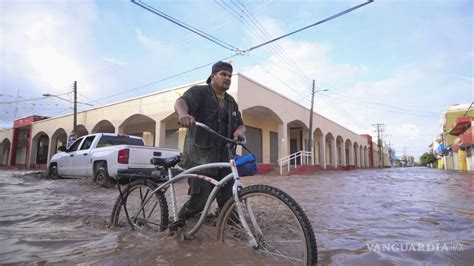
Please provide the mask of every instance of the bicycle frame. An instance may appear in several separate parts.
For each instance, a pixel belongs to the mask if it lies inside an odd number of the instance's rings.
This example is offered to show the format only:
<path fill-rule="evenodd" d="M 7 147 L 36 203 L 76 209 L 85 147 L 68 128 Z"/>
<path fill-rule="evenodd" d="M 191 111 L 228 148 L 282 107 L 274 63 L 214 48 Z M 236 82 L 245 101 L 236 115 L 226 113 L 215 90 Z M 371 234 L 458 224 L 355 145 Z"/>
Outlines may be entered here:
<path fill-rule="evenodd" d="M 176 197 L 174 187 L 174 183 L 178 182 L 184 179 L 191 178 L 198 178 L 214 185 L 214 187 L 209 195 L 204 208 L 200 216 L 198 221 L 187 235 L 191 236 L 197 232 L 203 224 L 209 209 L 218 192 L 224 185 L 226 183 L 233 179 L 234 183 L 232 189 L 233 197 L 237 208 L 239 219 L 249 238 L 250 247 L 257 248 L 258 244 L 248 225 L 247 221 L 245 220 L 243 211 L 238 194 L 239 189 L 243 187 L 240 181 L 235 160 L 231 159 L 228 163 L 224 162 L 206 164 L 193 167 L 175 176 L 173 176 L 170 168 L 168 168 L 168 181 L 165 182 L 157 187 L 143 202 L 140 209 L 144 209 L 144 207 L 156 192 L 165 189 L 169 186 L 171 189 L 171 201 L 174 220 L 177 221 L 177 214 Z M 194 172 L 205 169 L 214 168 L 218 167 L 225 167 L 230 168 L 232 172 L 219 181 L 207 176 L 196 174 Z M 261 235 L 261 231 L 257 223 L 250 206 L 246 205 L 252 223 L 257 233 Z M 139 210 L 133 217 L 138 215 Z"/>

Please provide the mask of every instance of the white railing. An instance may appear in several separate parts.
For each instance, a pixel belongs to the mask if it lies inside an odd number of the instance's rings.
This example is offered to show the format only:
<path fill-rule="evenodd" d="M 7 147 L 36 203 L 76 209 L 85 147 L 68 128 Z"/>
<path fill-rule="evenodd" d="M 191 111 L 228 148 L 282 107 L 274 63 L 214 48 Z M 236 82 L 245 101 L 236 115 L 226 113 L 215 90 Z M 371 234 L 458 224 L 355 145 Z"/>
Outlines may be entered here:
<path fill-rule="evenodd" d="M 312 152 L 306 151 L 299 151 L 297 152 L 289 155 L 278 160 L 278 163 L 280 167 L 280 175 L 283 175 L 283 167 L 287 165 L 288 171 L 289 173 L 290 169 L 290 165 L 294 165 L 294 168 L 297 168 L 299 162 L 300 165 L 306 165 L 310 164 L 311 166 L 313 163 L 312 156 Z"/>

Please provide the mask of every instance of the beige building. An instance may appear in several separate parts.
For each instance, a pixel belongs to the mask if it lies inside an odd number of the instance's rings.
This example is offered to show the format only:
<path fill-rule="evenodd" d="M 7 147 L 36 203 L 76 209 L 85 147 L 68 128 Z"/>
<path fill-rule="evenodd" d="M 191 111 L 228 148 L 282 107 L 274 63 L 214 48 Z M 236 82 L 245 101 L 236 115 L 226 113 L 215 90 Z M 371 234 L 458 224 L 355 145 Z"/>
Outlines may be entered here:
<path fill-rule="evenodd" d="M 235 98 L 239 105 L 247 131 L 249 147 L 255 154 L 259 162 L 265 164 L 275 164 L 279 159 L 307 148 L 309 121 L 309 109 L 283 96 L 239 73 L 234 73 L 229 93 Z M 190 87 L 198 82 L 110 104 L 77 113 L 78 136 L 100 132 L 107 132 L 143 136 L 147 145 L 165 147 L 182 148 L 186 129 L 179 129 L 173 107 L 176 99 Z M 29 125 L 19 124 L 12 129 L 0 132 L 0 164 L 44 168 L 59 146 L 64 145 L 73 126 L 73 114 L 39 120 L 32 119 Z M 345 167 L 365 168 L 374 165 L 370 158 L 370 146 L 368 139 L 316 113 L 313 113 L 313 163 L 324 169 L 333 169 Z"/>

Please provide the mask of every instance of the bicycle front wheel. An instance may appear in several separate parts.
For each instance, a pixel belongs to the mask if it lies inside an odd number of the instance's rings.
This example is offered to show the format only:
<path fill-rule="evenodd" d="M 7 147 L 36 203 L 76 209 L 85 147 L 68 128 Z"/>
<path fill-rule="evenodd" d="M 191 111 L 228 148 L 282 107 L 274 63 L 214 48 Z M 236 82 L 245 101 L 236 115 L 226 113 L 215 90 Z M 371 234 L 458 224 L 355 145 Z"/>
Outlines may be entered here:
<path fill-rule="evenodd" d="M 113 208 L 111 219 L 111 225 L 114 226 L 123 227 L 131 224 L 134 229 L 140 230 L 163 231 L 168 227 L 168 207 L 165 195 L 161 191 L 153 192 L 157 186 L 155 183 L 149 180 L 137 180 L 132 183 L 122 192 L 122 196 L 119 195 Z"/>
<path fill-rule="evenodd" d="M 284 192 L 277 188 L 265 185 L 256 185 L 243 188 L 239 196 L 245 219 L 247 222 L 253 235 L 259 244 L 255 249 L 257 254 L 268 257 L 271 263 L 301 265 L 313 265 L 317 263 L 317 248 L 314 233 L 311 225 L 306 215 L 302 209 L 294 199 Z M 220 214 L 217 226 L 217 240 L 232 246 L 250 246 L 247 234 L 240 221 L 237 214 L 235 200 L 229 200 L 223 208 Z M 252 212 L 255 219 L 251 219 Z M 252 220 L 256 221 L 255 225 Z"/>

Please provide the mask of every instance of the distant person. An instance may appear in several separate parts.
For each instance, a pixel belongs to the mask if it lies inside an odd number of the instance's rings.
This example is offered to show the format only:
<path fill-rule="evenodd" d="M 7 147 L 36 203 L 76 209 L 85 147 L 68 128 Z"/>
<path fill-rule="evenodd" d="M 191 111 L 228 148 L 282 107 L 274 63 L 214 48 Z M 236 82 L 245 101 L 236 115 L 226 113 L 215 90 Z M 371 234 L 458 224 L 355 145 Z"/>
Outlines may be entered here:
<path fill-rule="evenodd" d="M 202 129 L 194 125 L 196 121 L 203 123 L 222 135 L 232 139 L 237 139 L 243 137 L 246 131 L 242 121 L 241 114 L 235 99 L 226 92 L 230 88 L 233 69 L 231 64 L 220 61 L 212 65 L 212 73 L 206 81 L 207 85 L 196 85 L 187 90 L 184 95 L 177 99 L 174 107 L 177 114 L 180 125 L 188 128 L 186 135 L 181 166 L 186 169 L 199 165 L 216 162 L 228 162 L 230 158 L 226 147 L 226 143 Z M 201 212 L 214 185 L 205 181 L 194 178 L 188 179 L 189 187 L 188 193 L 190 197 L 180 210 L 178 216 L 178 223 L 173 226 L 176 228 L 185 224 L 185 220 Z M 223 207 L 228 198 L 232 197 L 232 182 L 227 184 L 218 192 L 217 201 L 219 208 Z M 227 167 L 202 170 L 201 174 L 220 180 L 231 172 Z"/>

